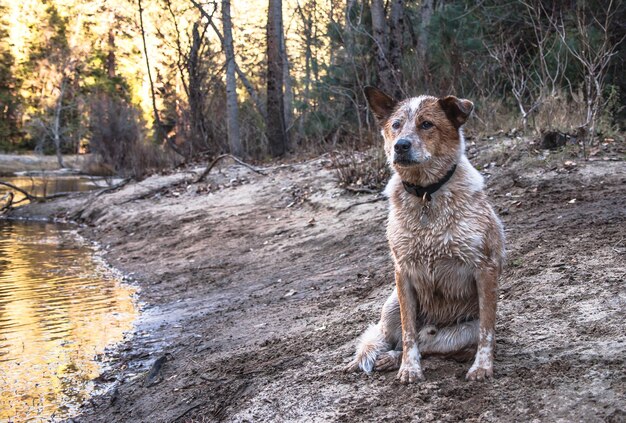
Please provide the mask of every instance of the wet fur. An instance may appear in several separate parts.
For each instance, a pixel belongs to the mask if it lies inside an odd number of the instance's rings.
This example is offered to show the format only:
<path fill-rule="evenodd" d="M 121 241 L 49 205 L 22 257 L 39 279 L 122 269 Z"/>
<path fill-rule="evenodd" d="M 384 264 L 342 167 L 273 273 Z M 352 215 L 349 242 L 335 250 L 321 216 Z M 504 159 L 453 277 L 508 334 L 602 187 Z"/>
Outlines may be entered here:
<path fill-rule="evenodd" d="M 359 338 L 355 358 L 348 366 L 349 370 L 361 369 L 365 371 L 399 369 L 398 378 L 405 383 L 423 379 L 420 361 L 421 356 L 438 355 L 460 358 L 475 354 L 475 360 L 466 377 L 472 380 L 490 378 L 493 372 L 493 362 L 497 280 L 504 261 L 504 239 L 502 226 L 483 190 L 483 178 L 466 159 L 462 127 L 473 107 L 471 102 L 453 97 L 441 99 L 425 96 L 408 99 L 398 103 L 375 88 L 366 92 L 371 107 L 381 126 L 387 155 L 393 174 L 386 189 L 390 204 L 387 235 L 395 267 L 396 288 L 384 304 L 379 322 L 371 327 Z M 455 163 L 457 167 L 450 181 L 432 195 L 431 201 L 406 193 L 401 181 L 423 186 L 438 182 Z M 398 139 L 411 140 L 410 165 L 398 163 L 398 156 L 394 151 L 394 145 Z M 425 130 L 420 126 L 426 120 L 435 125 Z M 400 122 L 400 128 L 394 128 L 394 122 Z"/>

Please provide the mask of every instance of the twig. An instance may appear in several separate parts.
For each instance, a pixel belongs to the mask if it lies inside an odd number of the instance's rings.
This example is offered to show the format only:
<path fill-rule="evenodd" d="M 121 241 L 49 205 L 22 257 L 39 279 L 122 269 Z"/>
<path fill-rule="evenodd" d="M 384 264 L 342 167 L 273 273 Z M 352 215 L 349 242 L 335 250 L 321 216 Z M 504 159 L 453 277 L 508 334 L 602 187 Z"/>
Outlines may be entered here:
<path fill-rule="evenodd" d="M 339 215 L 351 209 L 352 208 L 360 205 L 374 203 L 385 199 L 386 197 L 382 195 L 378 195 L 380 196 L 374 197 L 374 198 L 351 204 L 345 208 L 338 211 L 336 215 Z"/>
<path fill-rule="evenodd" d="M 254 172 L 265 176 L 266 174 L 262 171 L 245 162 L 230 154 L 224 154 L 219 156 L 215 159 L 213 161 L 196 180 L 195 183 L 202 182 L 208 175 L 217 162 L 225 158 L 230 158 L 239 164 L 253 171 Z"/>
<path fill-rule="evenodd" d="M 357 187 L 347 186 L 344 188 L 348 191 L 356 193 L 378 194 L 381 191 L 363 187 Z"/>
<path fill-rule="evenodd" d="M 188 408 L 182 413 L 177 416 L 171 420 L 171 422 L 175 422 L 186 416 L 189 412 L 203 405 L 203 403 L 199 403 L 197 404 L 192 406 Z"/>
<path fill-rule="evenodd" d="M 5 201 L 7 202 L 0 209 L 0 214 L 4 214 L 5 212 L 10 210 L 13 204 L 14 192 L 10 191 L 4 195 L 0 200 L 0 202 Z"/>
<path fill-rule="evenodd" d="M 96 198 L 97 197 L 103 194 L 114 191 L 115 190 L 124 186 L 129 183 L 132 179 L 133 178 L 128 178 L 123 180 L 119 183 L 110 187 L 105 188 L 95 193 Z"/>

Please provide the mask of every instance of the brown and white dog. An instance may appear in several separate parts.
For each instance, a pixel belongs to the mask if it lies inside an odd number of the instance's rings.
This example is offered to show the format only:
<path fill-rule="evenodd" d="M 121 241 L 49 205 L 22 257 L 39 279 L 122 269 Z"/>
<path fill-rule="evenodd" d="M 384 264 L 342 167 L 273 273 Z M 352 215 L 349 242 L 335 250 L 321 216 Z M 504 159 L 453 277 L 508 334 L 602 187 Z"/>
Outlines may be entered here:
<path fill-rule="evenodd" d="M 368 373 L 374 370 L 399 369 L 397 378 L 403 383 L 411 383 L 423 379 L 420 357 L 430 355 L 439 355 L 460 358 L 475 354 L 475 359 L 466 376 L 467 380 L 482 380 L 493 376 L 497 287 L 505 256 L 503 228 L 483 189 L 483 178 L 466 157 L 462 127 L 473 110 L 473 102 L 451 96 L 440 98 L 421 96 L 397 102 L 376 88 L 367 87 L 365 91 L 370 107 L 382 128 L 387 158 L 394 173 L 385 189 L 390 201 L 387 235 L 394 263 L 396 288 L 383 306 L 380 321 L 367 329 L 359 339 L 355 359 L 348 365 L 347 370 L 361 369 Z"/>

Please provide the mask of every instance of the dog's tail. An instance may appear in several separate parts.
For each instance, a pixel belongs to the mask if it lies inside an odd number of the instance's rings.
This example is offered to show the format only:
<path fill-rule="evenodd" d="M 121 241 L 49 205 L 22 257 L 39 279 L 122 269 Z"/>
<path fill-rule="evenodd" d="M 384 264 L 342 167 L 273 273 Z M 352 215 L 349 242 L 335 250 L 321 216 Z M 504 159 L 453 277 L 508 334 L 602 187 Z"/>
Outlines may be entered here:
<path fill-rule="evenodd" d="M 377 324 L 371 324 L 368 328 L 357 340 L 357 347 L 355 357 L 345 368 L 346 371 L 355 371 L 360 368 L 367 373 L 371 373 L 374 369 L 375 362 L 378 355 L 382 352 L 389 351 L 392 347 L 386 340 L 381 329 L 381 322 Z"/>

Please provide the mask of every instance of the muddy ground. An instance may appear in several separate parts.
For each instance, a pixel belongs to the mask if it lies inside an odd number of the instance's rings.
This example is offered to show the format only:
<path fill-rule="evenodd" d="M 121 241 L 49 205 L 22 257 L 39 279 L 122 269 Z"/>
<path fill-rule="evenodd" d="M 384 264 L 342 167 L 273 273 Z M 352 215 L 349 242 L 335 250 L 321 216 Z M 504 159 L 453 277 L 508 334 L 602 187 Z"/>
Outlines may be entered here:
<path fill-rule="evenodd" d="M 116 385 L 107 395 L 93 399 L 76 422 L 343 421 L 624 421 L 626 417 L 626 163 L 604 159 L 564 166 L 564 161 L 519 160 L 485 149 L 470 147 L 472 160 L 484 169 L 490 196 L 505 223 L 509 261 L 500 283 L 495 380 L 487 382 L 466 382 L 463 378 L 470 364 L 431 358 L 424 361 L 426 381 L 406 387 L 395 380 L 395 372 L 366 375 L 341 372 L 353 352 L 354 339 L 377 317 L 382 304 L 393 288 L 392 267 L 385 239 L 386 202 L 375 201 L 376 195 L 355 195 L 339 188 L 329 157 L 268 170 L 264 177 L 242 167 L 224 165 L 204 182 L 195 185 L 191 171 L 152 178 L 100 196 L 81 196 L 18 210 L 17 215 L 66 217 L 84 223 L 82 234 L 103 244 L 109 263 L 131 275 L 140 286 L 144 312 L 133 339 L 114 355 L 115 367 L 100 378 Z"/>

